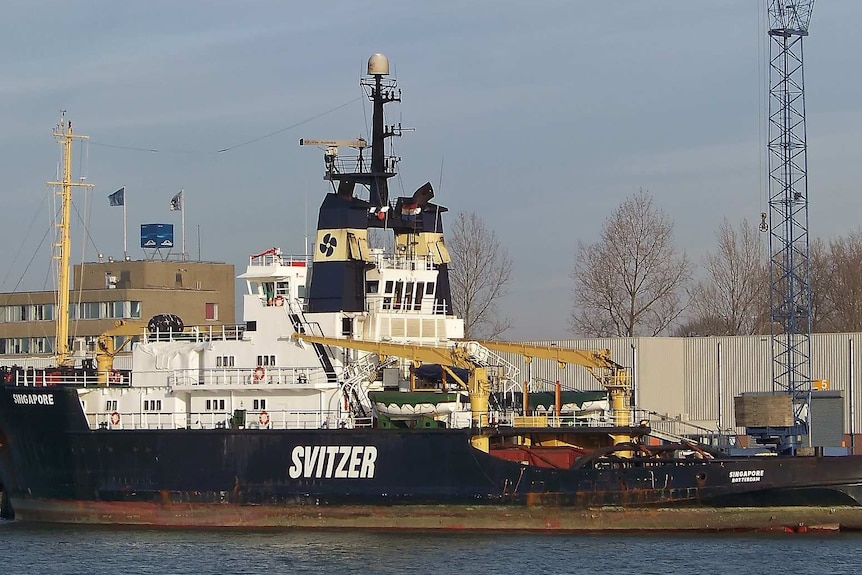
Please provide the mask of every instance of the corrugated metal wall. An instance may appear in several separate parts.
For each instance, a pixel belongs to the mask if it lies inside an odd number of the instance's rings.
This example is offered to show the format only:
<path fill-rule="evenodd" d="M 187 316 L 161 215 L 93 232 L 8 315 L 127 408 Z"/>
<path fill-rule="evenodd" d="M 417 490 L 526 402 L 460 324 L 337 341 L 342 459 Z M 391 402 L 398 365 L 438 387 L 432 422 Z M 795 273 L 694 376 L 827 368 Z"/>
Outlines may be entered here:
<path fill-rule="evenodd" d="M 713 429 L 734 427 L 733 398 L 744 392 L 771 391 L 771 338 L 767 336 L 683 338 L 597 338 L 533 342 L 528 343 L 583 349 L 609 349 L 615 361 L 632 369 L 636 403 L 641 408 L 676 417 Z M 862 333 L 812 334 L 812 379 L 829 379 L 830 389 L 843 391 L 845 433 L 862 433 Z M 537 389 L 552 389 L 553 382 L 560 380 L 564 389 L 596 390 L 601 387 L 585 370 L 577 366 L 559 369 L 556 362 L 536 359 L 529 366 L 518 356 L 503 354 L 505 358 L 521 370 L 522 380 L 531 375 Z"/>

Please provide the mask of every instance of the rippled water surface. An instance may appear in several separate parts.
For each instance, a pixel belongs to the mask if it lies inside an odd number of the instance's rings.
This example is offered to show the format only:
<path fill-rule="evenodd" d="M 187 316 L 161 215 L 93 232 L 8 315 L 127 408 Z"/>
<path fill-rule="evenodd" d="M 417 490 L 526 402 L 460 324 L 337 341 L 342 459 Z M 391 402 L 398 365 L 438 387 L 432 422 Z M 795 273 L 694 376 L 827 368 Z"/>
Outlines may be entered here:
<path fill-rule="evenodd" d="M 448 533 L 444 534 L 338 531 L 155 530 L 151 529 L 36 526 L 0 521 L 0 574 L 31 574 L 110 573 L 115 575 L 193 573 L 243 574 L 320 573 L 342 575 L 355 573 L 483 575 L 537 573 L 545 575 L 573 573 L 612 575 L 629 573 L 641 575 L 662 574 L 848 574 L 862 571 L 862 534 L 728 535 L 564 535 Z"/>

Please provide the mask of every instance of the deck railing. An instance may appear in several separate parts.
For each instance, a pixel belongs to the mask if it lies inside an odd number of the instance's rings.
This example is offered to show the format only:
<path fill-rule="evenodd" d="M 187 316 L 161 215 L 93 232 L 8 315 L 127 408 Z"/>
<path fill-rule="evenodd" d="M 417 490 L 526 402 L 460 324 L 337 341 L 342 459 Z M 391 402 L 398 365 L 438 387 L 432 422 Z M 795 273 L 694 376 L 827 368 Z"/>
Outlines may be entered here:
<path fill-rule="evenodd" d="M 194 412 L 136 412 L 102 411 L 86 414 L 87 420 L 91 429 L 122 430 L 206 429 L 248 429 L 252 430 L 321 429 L 350 429 L 371 427 L 372 423 L 371 418 L 354 418 L 335 411 L 248 410 L 244 410 L 244 418 L 237 419 L 233 414 L 224 411 Z"/>

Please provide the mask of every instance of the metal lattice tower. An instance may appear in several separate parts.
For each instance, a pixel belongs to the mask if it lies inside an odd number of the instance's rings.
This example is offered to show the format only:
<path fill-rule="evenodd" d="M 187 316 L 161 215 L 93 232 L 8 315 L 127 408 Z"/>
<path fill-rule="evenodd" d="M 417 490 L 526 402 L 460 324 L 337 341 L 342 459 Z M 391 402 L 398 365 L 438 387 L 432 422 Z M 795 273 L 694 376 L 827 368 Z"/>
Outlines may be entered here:
<path fill-rule="evenodd" d="M 793 397 L 795 424 L 788 438 L 792 446 L 796 436 L 808 433 L 811 390 L 811 294 L 809 253 L 807 156 L 803 62 L 803 38 L 808 35 L 808 27 L 814 0 L 768 0 L 770 49 L 769 54 L 769 127 L 768 154 L 770 273 L 770 291 L 773 391 L 785 391 Z"/>

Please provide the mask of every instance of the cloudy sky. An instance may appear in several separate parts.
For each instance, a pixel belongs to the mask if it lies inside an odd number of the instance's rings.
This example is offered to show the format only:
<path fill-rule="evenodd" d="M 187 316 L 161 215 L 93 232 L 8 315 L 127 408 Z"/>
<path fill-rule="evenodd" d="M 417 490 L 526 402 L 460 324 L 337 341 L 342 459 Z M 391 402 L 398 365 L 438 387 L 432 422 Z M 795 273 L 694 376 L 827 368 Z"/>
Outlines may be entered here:
<path fill-rule="evenodd" d="M 622 201 L 643 188 L 674 221 L 677 243 L 697 263 L 710 248 L 721 220 L 757 222 L 765 206 L 765 121 L 767 40 L 763 0 L 534 0 L 286 2 L 282 0 L 150 0 L 146 2 L 5 0 L 0 28 L 0 197 L 2 204 L 0 291 L 53 288 L 49 265 L 50 195 L 44 182 L 55 177 L 60 149 L 50 134 L 62 111 L 91 142 L 74 160 L 75 172 L 96 186 L 91 193 L 75 192 L 75 206 L 90 235 L 76 228 L 74 260 L 122 255 L 122 209 L 109 207 L 106 195 L 126 185 L 130 254 L 140 259 L 139 223 L 174 222 L 179 242 L 180 214 L 167 210 L 170 197 L 186 189 L 186 246 L 192 257 L 234 263 L 241 273 L 248 255 L 278 244 L 288 253 L 302 253 L 306 231 L 313 233 L 318 205 L 326 192 L 320 151 L 297 146 L 299 137 L 350 138 L 367 134 L 371 112 L 358 84 L 368 56 L 380 51 L 389 57 L 403 93 L 403 104 L 389 106 L 389 119 L 414 129 L 396 143 L 403 162 L 393 193 L 410 193 L 429 179 L 436 187 L 436 201 L 452 210 L 477 212 L 512 254 L 515 276 L 503 306 L 515 325 L 506 337 L 551 339 L 566 336 L 572 286 L 570 272 L 578 242 L 595 242 L 604 221 Z M 827 238 L 859 230 L 862 90 L 857 36 L 862 7 L 858 0 L 817 2 L 805 47 L 811 235 Z"/>

